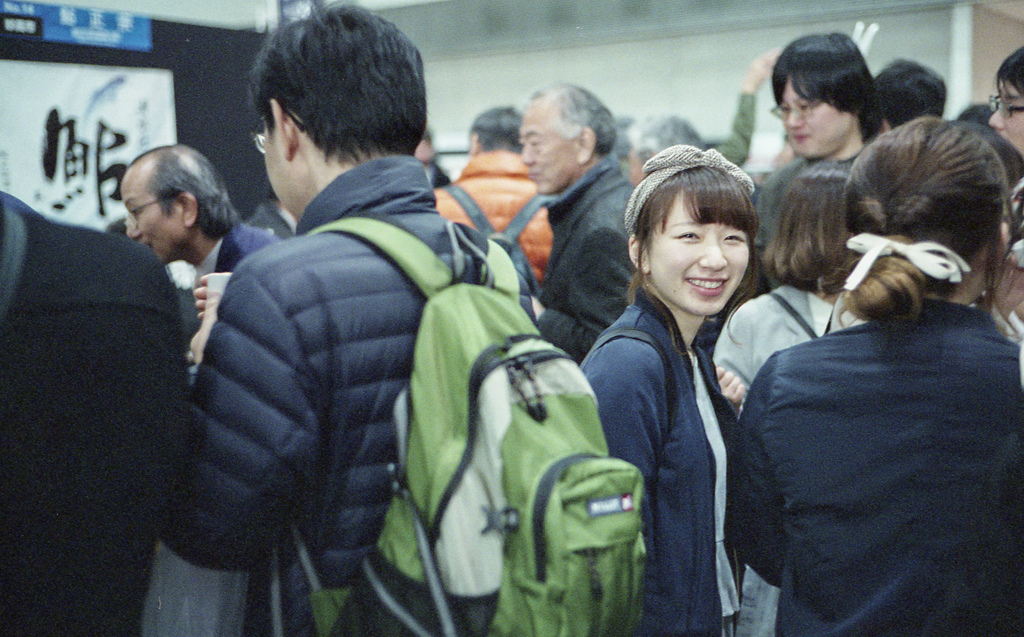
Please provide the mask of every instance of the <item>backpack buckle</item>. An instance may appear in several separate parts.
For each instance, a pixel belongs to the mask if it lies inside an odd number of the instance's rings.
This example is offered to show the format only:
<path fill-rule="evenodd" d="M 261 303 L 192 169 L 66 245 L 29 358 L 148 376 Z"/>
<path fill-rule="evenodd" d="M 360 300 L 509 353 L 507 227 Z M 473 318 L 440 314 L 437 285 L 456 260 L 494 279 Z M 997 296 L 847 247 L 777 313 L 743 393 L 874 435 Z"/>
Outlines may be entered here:
<path fill-rule="evenodd" d="M 543 422 L 547 417 L 547 410 L 536 379 L 534 364 L 529 360 L 521 358 L 514 358 L 509 361 L 507 368 L 510 383 L 521 398 L 529 415 L 537 422 Z"/>

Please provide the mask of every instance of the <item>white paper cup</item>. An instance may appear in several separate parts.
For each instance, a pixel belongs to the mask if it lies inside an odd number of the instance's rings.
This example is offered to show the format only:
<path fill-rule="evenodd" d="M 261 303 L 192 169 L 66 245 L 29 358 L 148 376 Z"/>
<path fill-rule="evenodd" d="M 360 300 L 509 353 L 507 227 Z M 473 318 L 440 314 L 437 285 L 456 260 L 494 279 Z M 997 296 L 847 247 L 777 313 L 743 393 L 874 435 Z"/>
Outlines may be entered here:
<path fill-rule="evenodd" d="M 213 292 L 219 295 L 222 295 L 226 287 L 228 280 L 231 276 L 231 272 L 220 272 L 218 273 L 212 273 L 206 276 L 206 286 L 208 289 L 208 293 Z"/>

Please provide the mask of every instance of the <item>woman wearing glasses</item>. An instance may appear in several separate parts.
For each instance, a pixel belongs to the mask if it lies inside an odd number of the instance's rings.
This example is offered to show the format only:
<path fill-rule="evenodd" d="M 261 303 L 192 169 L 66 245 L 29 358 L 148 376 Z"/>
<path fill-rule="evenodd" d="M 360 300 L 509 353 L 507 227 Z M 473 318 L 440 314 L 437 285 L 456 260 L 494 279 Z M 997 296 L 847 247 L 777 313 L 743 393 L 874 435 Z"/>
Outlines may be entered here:
<path fill-rule="evenodd" d="M 988 123 L 1015 147 L 1024 156 L 1024 47 L 1021 47 L 1004 60 L 998 70 L 996 78 L 997 94 L 990 97 L 990 105 L 993 111 Z M 1018 185 L 1017 192 L 1021 191 L 1021 185 Z"/>

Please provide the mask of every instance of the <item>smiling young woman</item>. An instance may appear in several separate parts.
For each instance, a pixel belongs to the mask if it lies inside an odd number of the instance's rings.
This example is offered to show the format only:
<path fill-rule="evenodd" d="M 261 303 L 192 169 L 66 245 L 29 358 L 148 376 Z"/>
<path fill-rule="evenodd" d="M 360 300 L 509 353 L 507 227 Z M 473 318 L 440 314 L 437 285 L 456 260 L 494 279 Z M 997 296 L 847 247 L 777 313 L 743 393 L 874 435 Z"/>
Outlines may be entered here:
<path fill-rule="evenodd" d="M 726 459 L 736 421 L 735 411 L 720 391 L 714 367 L 703 352 L 691 345 L 705 318 L 728 310 L 753 290 L 756 280 L 750 253 L 758 222 L 749 196 L 754 186 L 748 176 L 716 152 L 676 145 L 651 158 L 643 167 L 646 176 L 631 196 L 625 216 L 634 275 L 630 291 L 630 306 L 599 340 L 582 366 L 597 396 L 603 426 L 611 454 L 637 465 L 645 477 L 646 491 L 642 504 L 648 552 L 641 634 L 682 634 L 715 637 L 730 633 L 731 619 L 739 606 L 734 572 L 725 548 Z"/>

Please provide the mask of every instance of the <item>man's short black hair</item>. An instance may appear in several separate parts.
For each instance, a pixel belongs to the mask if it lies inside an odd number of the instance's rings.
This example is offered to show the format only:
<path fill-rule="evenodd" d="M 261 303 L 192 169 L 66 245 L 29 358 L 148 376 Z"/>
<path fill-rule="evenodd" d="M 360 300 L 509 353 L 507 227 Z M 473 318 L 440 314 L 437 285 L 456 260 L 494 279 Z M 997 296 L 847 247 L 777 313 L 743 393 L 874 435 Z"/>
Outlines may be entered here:
<path fill-rule="evenodd" d="M 920 64 L 906 59 L 897 59 L 885 67 L 876 77 L 876 86 L 883 115 L 890 127 L 895 127 L 922 115 L 933 115 L 941 118 L 944 112 L 947 92 L 945 82 L 936 72 Z"/>
<path fill-rule="evenodd" d="M 481 151 L 486 152 L 504 150 L 520 153 L 522 149 L 519 137 L 522 116 L 513 106 L 491 108 L 477 116 L 470 129 L 470 134 L 476 134 Z"/>
<path fill-rule="evenodd" d="M 255 61 L 250 78 L 254 107 L 269 128 L 274 125 L 269 101 L 274 98 L 298 123 L 315 144 L 330 157 L 358 163 L 377 156 L 413 153 L 426 128 L 426 95 L 422 59 L 417 48 L 395 25 L 361 8 L 349 5 L 338 5 L 316 10 L 307 18 L 285 24 L 270 34 Z"/>
<path fill-rule="evenodd" d="M 802 99 L 825 101 L 838 110 L 857 115 L 863 140 L 867 141 L 879 131 L 881 124 L 881 116 L 874 79 L 859 49 L 849 36 L 839 33 L 807 35 L 797 39 L 786 46 L 773 68 L 772 81 L 774 96 L 777 104 L 781 104 L 783 94 L 787 81 L 791 81 L 795 91 Z"/>
<path fill-rule="evenodd" d="M 1021 47 L 1012 53 L 1003 61 L 997 71 L 996 77 L 997 81 L 997 85 L 1010 84 L 1016 89 L 1018 93 L 1024 95 L 1024 47 Z"/>
<path fill-rule="evenodd" d="M 954 121 L 973 122 L 988 126 L 988 122 L 992 115 L 992 111 L 988 103 L 976 103 L 968 106 L 956 117 Z"/>

